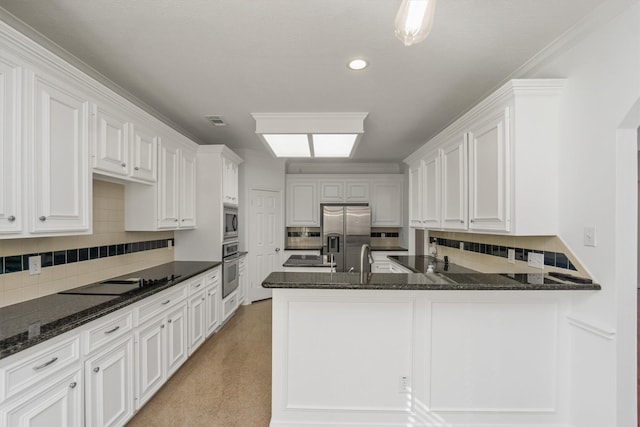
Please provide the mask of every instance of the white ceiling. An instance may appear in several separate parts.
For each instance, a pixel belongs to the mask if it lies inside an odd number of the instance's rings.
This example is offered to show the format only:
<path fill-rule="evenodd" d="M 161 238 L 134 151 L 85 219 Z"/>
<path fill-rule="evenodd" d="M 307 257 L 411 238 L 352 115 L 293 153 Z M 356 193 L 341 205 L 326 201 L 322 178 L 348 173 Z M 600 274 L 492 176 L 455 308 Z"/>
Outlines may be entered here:
<path fill-rule="evenodd" d="M 535 54 L 581 20 L 604 0 L 440 0 L 437 6 L 433 32 L 425 42 L 407 48 L 393 36 L 393 21 L 401 0 L 0 0 L 2 7 L 153 108 L 200 144 L 225 144 L 232 148 L 253 148 L 266 151 L 255 134 L 255 123 L 250 113 L 329 112 L 368 112 L 364 134 L 353 159 L 363 162 L 389 162 L 403 159 L 499 84 Z M 369 68 L 356 73 L 345 68 L 349 59 L 358 56 L 370 60 Z M 215 128 L 205 119 L 206 115 L 223 115 L 229 126 Z"/>

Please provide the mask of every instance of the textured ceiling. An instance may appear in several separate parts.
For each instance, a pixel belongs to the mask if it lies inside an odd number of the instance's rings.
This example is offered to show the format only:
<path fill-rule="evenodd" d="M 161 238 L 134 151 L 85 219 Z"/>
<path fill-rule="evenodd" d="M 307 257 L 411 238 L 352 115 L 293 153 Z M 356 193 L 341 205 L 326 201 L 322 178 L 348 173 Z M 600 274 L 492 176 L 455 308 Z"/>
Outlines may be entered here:
<path fill-rule="evenodd" d="M 401 161 L 552 41 L 580 21 L 604 0 L 439 0 L 432 34 L 425 42 L 407 48 L 393 35 L 393 21 L 401 0 L 0 0 L 0 6 L 153 108 L 201 144 L 225 144 L 232 148 L 253 148 L 266 151 L 254 133 L 255 123 L 250 113 L 281 112 L 368 112 L 364 136 L 355 153 L 355 160 L 369 162 Z M 370 67 L 356 73 L 345 68 L 347 61 L 356 56 L 369 59 Z M 206 115 L 223 115 L 229 126 L 215 128 L 205 119 Z"/>

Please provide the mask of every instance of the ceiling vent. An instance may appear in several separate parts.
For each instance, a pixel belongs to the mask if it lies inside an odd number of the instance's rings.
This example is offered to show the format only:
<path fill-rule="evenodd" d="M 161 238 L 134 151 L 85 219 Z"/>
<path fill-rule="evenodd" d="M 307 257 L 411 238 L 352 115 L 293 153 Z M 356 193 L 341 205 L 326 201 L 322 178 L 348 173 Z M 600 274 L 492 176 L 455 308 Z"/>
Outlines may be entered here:
<path fill-rule="evenodd" d="M 215 126 L 226 126 L 227 124 L 222 116 L 206 116 L 206 118 L 209 122 Z"/>

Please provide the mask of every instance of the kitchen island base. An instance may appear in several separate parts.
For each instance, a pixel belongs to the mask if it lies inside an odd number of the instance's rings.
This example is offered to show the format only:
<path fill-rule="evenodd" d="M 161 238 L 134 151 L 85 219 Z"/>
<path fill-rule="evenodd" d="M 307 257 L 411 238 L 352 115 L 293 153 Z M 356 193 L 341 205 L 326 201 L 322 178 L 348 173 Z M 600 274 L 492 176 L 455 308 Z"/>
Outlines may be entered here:
<path fill-rule="evenodd" d="M 568 311 L 575 291 L 432 291 L 386 290 L 290 289 L 273 289 L 273 362 L 271 427 L 338 426 L 445 426 L 449 427 L 494 426 L 570 426 L 569 377 L 570 349 Z"/>

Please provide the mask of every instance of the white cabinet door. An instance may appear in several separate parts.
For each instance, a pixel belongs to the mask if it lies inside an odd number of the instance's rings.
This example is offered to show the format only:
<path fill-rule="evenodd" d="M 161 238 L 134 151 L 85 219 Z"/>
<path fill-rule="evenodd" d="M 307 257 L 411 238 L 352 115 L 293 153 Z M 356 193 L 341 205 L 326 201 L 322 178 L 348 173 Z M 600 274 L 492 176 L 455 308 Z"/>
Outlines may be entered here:
<path fill-rule="evenodd" d="M 203 289 L 189 298 L 188 303 L 189 322 L 188 325 L 188 342 L 189 354 L 191 354 L 204 342 L 206 335 L 206 302 L 205 289 Z"/>
<path fill-rule="evenodd" d="M 225 157 L 222 157 L 223 175 L 223 202 L 227 204 L 236 205 L 238 204 L 238 165 L 233 161 Z"/>
<path fill-rule="evenodd" d="M 468 222 L 468 204 L 467 155 L 466 144 L 464 135 L 460 135 L 443 145 L 441 150 L 442 166 L 442 226 L 447 229 L 466 230 Z"/>
<path fill-rule="evenodd" d="M 88 128 L 88 113 L 89 103 L 85 98 L 66 86 L 36 74 L 33 78 L 33 122 L 34 130 L 31 174 L 33 178 L 33 209 L 30 215 L 30 231 L 34 233 L 78 232 L 89 230 L 91 225 L 90 210 L 90 192 Z"/>
<path fill-rule="evenodd" d="M 425 228 L 440 228 L 441 224 L 441 183 L 440 160 L 439 152 L 436 151 L 430 155 L 426 156 L 422 162 L 423 173 L 422 192 L 421 196 L 422 204 L 421 210 L 422 214 L 422 223 Z"/>
<path fill-rule="evenodd" d="M 133 414 L 134 409 L 133 388 L 133 338 L 131 334 L 125 340 L 104 350 L 85 362 L 85 417 L 89 426 L 122 426 Z"/>
<path fill-rule="evenodd" d="M 345 183 L 345 202 L 350 203 L 365 203 L 370 201 L 370 182 L 367 180 L 347 180 Z"/>
<path fill-rule="evenodd" d="M 165 328 L 163 316 L 149 322 L 136 333 L 136 343 L 137 347 L 135 368 L 137 373 L 137 393 L 136 410 L 145 404 L 150 397 L 161 387 L 165 380 L 166 376 L 164 365 L 166 358 L 164 348 L 163 330 Z"/>
<path fill-rule="evenodd" d="M 320 194 L 319 199 L 320 203 L 341 203 L 345 201 L 344 187 L 345 185 L 344 181 L 340 180 L 328 180 L 326 181 L 321 181 L 319 184 L 319 188 Z"/>
<path fill-rule="evenodd" d="M 21 232 L 24 216 L 22 210 L 22 175 L 23 171 L 21 165 L 22 160 L 21 151 L 22 143 L 19 139 L 19 127 L 21 120 L 19 104 L 21 91 L 19 85 L 21 74 L 21 68 L 8 61 L 0 58 L 0 107 L 2 114 L 0 114 L 0 189 L 0 234 Z"/>
<path fill-rule="evenodd" d="M 292 181 L 287 184 L 287 226 L 319 226 L 319 206 L 317 192 L 317 186 L 316 182 L 310 181 Z"/>
<path fill-rule="evenodd" d="M 131 159 L 132 166 L 131 176 L 137 179 L 150 182 L 157 182 L 157 177 L 158 145 L 159 137 L 155 136 L 154 133 L 136 124 L 132 125 Z"/>
<path fill-rule="evenodd" d="M 42 386 L 37 393 L 27 394 L 8 403 L 0 405 L 0 425 L 8 427 L 80 427 L 84 425 L 83 418 L 83 405 L 82 372 L 78 369 L 56 381 L 49 386 Z"/>
<path fill-rule="evenodd" d="M 94 122 L 93 137 L 93 167 L 98 170 L 125 177 L 129 175 L 130 138 L 129 131 L 129 123 L 127 119 L 118 113 L 109 109 L 94 104 L 92 113 Z"/>
<path fill-rule="evenodd" d="M 167 364 L 166 371 L 167 377 L 171 376 L 188 358 L 187 333 L 187 303 L 184 301 L 175 307 L 167 314 L 166 325 L 166 360 Z"/>
<path fill-rule="evenodd" d="M 179 221 L 179 163 L 180 151 L 178 147 L 163 141 L 159 150 L 159 162 L 158 167 L 159 171 L 158 178 L 158 228 L 177 228 Z"/>
<path fill-rule="evenodd" d="M 206 333 L 208 337 L 211 334 L 216 330 L 220 323 L 220 309 L 221 301 L 219 289 L 220 289 L 218 285 L 213 286 L 209 286 L 206 290 L 206 302 L 205 306 L 206 312 Z"/>
<path fill-rule="evenodd" d="M 422 179 L 422 162 L 419 161 L 409 167 L 409 224 L 411 227 L 422 228 L 423 224 L 422 217 L 422 188 L 423 184 Z"/>
<path fill-rule="evenodd" d="M 239 304 L 242 304 L 245 300 L 249 287 L 248 283 L 248 279 L 247 256 L 243 256 L 239 262 L 239 289 L 238 293 L 239 297 Z"/>
<path fill-rule="evenodd" d="M 509 145 L 507 127 L 509 120 L 509 107 L 487 117 L 487 119 L 471 127 L 468 133 L 469 147 L 469 229 L 480 231 L 510 231 Z"/>
<path fill-rule="evenodd" d="M 371 185 L 372 195 L 372 226 L 386 226 L 401 227 L 403 224 L 402 212 L 403 213 L 402 205 L 403 201 L 403 181 L 397 180 L 388 180 L 377 182 L 373 180 Z"/>
<path fill-rule="evenodd" d="M 196 185 L 196 158 L 195 154 L 185 150 L 181 152 L 181 167 L 180 174 L 181 178 L 180 182 L 181 190 L 179 195 L 180 199 L 180 228 L 184 228 L 195 227 L 196 223 L 196 196 L 197 192 Z"/>

